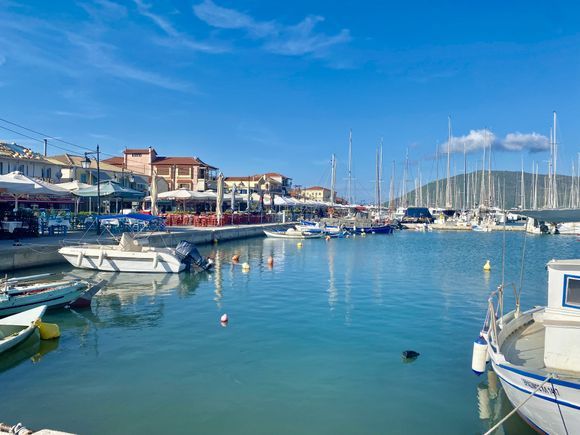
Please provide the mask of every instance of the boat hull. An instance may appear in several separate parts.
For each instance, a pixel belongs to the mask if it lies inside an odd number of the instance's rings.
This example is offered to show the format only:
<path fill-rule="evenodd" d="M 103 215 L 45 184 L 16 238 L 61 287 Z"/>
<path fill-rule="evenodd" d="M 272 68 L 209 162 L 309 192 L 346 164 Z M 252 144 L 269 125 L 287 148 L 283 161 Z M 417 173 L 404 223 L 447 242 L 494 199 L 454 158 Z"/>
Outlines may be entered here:
<path fill-rule="evenodd" d="M 36 329 L 35 321 L 41 318 L 44 313 L 46 308 L 45 306 L 40 306 L 20 313 L 0 320 L 0 343 L 0 354 L 16 346 L 27 339 Z M 6 333 L 11 335 L 5 337 Z"/>
<path fill-rule="evenodd" d="M 309 234 L 301 233 L 297 231 L 296 233 L 288 233 L 284 231 L 276 232 L 278 231 L 271 231 L 263 230 L 266 236 L 271 238 L 288 239 L 292 239 L 296 240 L 321 238 L 324 234 L 321 232 Z"/>
<path fill-rule="evenodd" d="M 185 269 L 185 265 L 174 255 L 167 250 L 160 249 L 155 251 L 143 252 L 128 252 L 111 249 L 109 250 L 103 250 L 94 248 L 72 247 L 64 247 L 58 251 L 73 266 L 79 268 L 113 272 L 175 273 L 179 273 Z"/>
<path fill-rule="evenodd" d="M 46 290 L 35 291 L 11 296 L 5 299 L 0 299 L 0 317 L 10 316 L 36 307 L 45 306 L 49 309 L 60 308 L 72 304 L 77 300 L 84 297 L 90 303 L 91 296 L 103 287 L 101 285 L 95 288 L 91 287 L 87 282 L 81 281 L 77 281 L 70 284 L 58 285 L 52 288 L 50 284 L 46 284 Z M 90 291 L 95 292 L 90 295 L 84 296 Z"/>
<path fill-rule="evenodd" d="M 552 434 L 580 433 L 580 384 L 558 380 L 554 380 L 553 383 L 549 381 L 529 400 L 518 411 L 533 429 Z M 546 379 L 536 374 L 523 371 L 505 364 L 492 361 L 492 367 L 500 379 L 503 388 L 509 400 L 514 407 L 520 406 L 541 383 Z"/>

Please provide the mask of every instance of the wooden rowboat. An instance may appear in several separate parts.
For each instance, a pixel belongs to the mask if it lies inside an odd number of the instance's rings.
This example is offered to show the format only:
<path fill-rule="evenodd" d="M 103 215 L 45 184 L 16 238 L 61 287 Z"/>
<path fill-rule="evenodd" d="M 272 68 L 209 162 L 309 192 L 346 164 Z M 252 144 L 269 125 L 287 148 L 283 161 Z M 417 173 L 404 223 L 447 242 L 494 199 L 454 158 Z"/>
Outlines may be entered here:
<path fill-rule="evenodd" d="M 12 348 L 27 339 L 34 331 L 36 327 L 35 322 L 41 318 L 46 310 L 46 306 L 40 306 L 0 320 L 0 354 Z"/>

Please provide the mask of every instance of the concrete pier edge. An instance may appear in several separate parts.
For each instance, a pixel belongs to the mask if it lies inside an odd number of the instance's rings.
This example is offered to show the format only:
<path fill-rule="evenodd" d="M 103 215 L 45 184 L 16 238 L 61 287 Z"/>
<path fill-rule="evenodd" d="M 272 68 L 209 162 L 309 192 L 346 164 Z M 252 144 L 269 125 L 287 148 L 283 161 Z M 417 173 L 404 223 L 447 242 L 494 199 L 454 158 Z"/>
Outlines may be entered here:
<path fill-rule="evenodd" d="M 17 271 L 30 268 L 47 266 L 68 263 L 58 251 L 65 241 L 79 240 L 76 236 L 67 239 L 53 238 L 45 241 L 38 239 L 24 239 L 21 246 L 12 246 L 12 241 L 6 241 L 0 245 L 0 272 L 4 273 Z M 246 238 L 264 236 L 263 229 L 272 228 L 286 228 L 294 224 L 290 223 L 282 224 L 277 223 L 273 224 L 265 224 L 233 226 L 214 228 L 172 227 L 169 233 L 154 233 L 149 238 L 149 246 L 162 247 L 170 246 L 174 247 L 182 240 L 189 240 L 197 245 L 201 245 L 224 241 L 238 240 Z M 96 242 L 96 237 L 84 239 L 86 243 Z"/>

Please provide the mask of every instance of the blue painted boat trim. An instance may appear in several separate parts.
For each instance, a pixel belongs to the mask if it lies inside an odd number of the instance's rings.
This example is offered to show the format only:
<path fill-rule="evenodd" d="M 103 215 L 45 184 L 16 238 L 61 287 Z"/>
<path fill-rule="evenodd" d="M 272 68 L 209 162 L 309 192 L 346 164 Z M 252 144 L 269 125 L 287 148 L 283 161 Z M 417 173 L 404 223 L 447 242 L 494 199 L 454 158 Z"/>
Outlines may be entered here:
<path fill-rule="evenodd" d="M 538 375 L 534 373 L 527 372 L 523 370 L 517 369 L 503 364 L 499 364 L 499 367 L 518 374 L 532 378 L 537 380 L 544 381 L 545 377 Z M 552 379 L 551 382 L 552 384 L 559 385 L 574 389 L 580 389 L 580 384 L 570 382 L 557 379 Z"/>
<path fill-rule="evenodd" d="M 580 410 L 580 406 L 567 402 L 559 400 L 549 397 L 541 395 L 540 396 L 537 392 L 534 397 L 565 406 L 573 409 Z M 519 386 L 514 384 L 501 375 L 496 371 L 496 374 L 505 382 L 516 389 L 529 395 L 531 395 L 532 391 L 527 390 Z"/>

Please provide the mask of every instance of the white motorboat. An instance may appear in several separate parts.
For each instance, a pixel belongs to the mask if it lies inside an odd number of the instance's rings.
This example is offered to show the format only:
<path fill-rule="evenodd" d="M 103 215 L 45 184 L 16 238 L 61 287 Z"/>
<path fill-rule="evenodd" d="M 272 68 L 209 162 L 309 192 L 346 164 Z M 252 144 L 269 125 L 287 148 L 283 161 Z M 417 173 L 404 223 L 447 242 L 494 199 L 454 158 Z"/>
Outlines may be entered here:
<path fill-rule="evenodd" d="M 504 315 L 503 289 L 502 285 L 489 298 L 487 315 L 480 335 L 473 345 L 472 369 L 479 374 L 485 372 L 488 361 L 499 378 L 507 396 L 517 412 L 534 428 L 544 433 L 556 434 L 571 434 L 580 433 L 580 259 L 552 260 L 547 264 L 548 276 L 548 304 L 524 312 L 520 312 L 519 297 L 517 293 L 515 309 Z"/>
<path fill-rule="evenodd" d="M 84 244 L 64 247 L 58 250 L 69 263 L 78 268 L 92 269 L 104 271 L 121 272 L 178 273 L 194 265 L 204 270 L 209 270 L 213 265 L 213 261 L 207 258 L 203 258 L 193 243 L 184 240 L 175 248 L 162 248 L 143 246 L 128 233 L 123 233 L 118 245 Z"/>
<path fill-rule="evenodd" d="M 267 237 L 273 238 L 290 239 L 309 239 L 320 238 L 324 236 L 324 232 L 320 231 L 315 232 L 298 230 L 294 228 L 290 228 L 286 230 L 263 230 Z"/>
<path fill-rule="evenodd" d="M 92 297 L 106 284 L 105 280 L 94 282 L 73 278 L 54 279 L 55 275 L 49 274 L 37 275 L 0 280 L 0 317 L 11 315 L 39 306 L 44 305 L 48 308 L 57 308 L 66 306 L 77 307 L 83 307 L 90 306 Z"/>
<path fill-rule="evenodd" d="M 0 320 L 0 354 L 12 348 L 27 339 L 34 331 L 36 327 L 36 321 L 41 319 L 46 309 L 46 306 L 40 306 L 5 318 Z"/>

